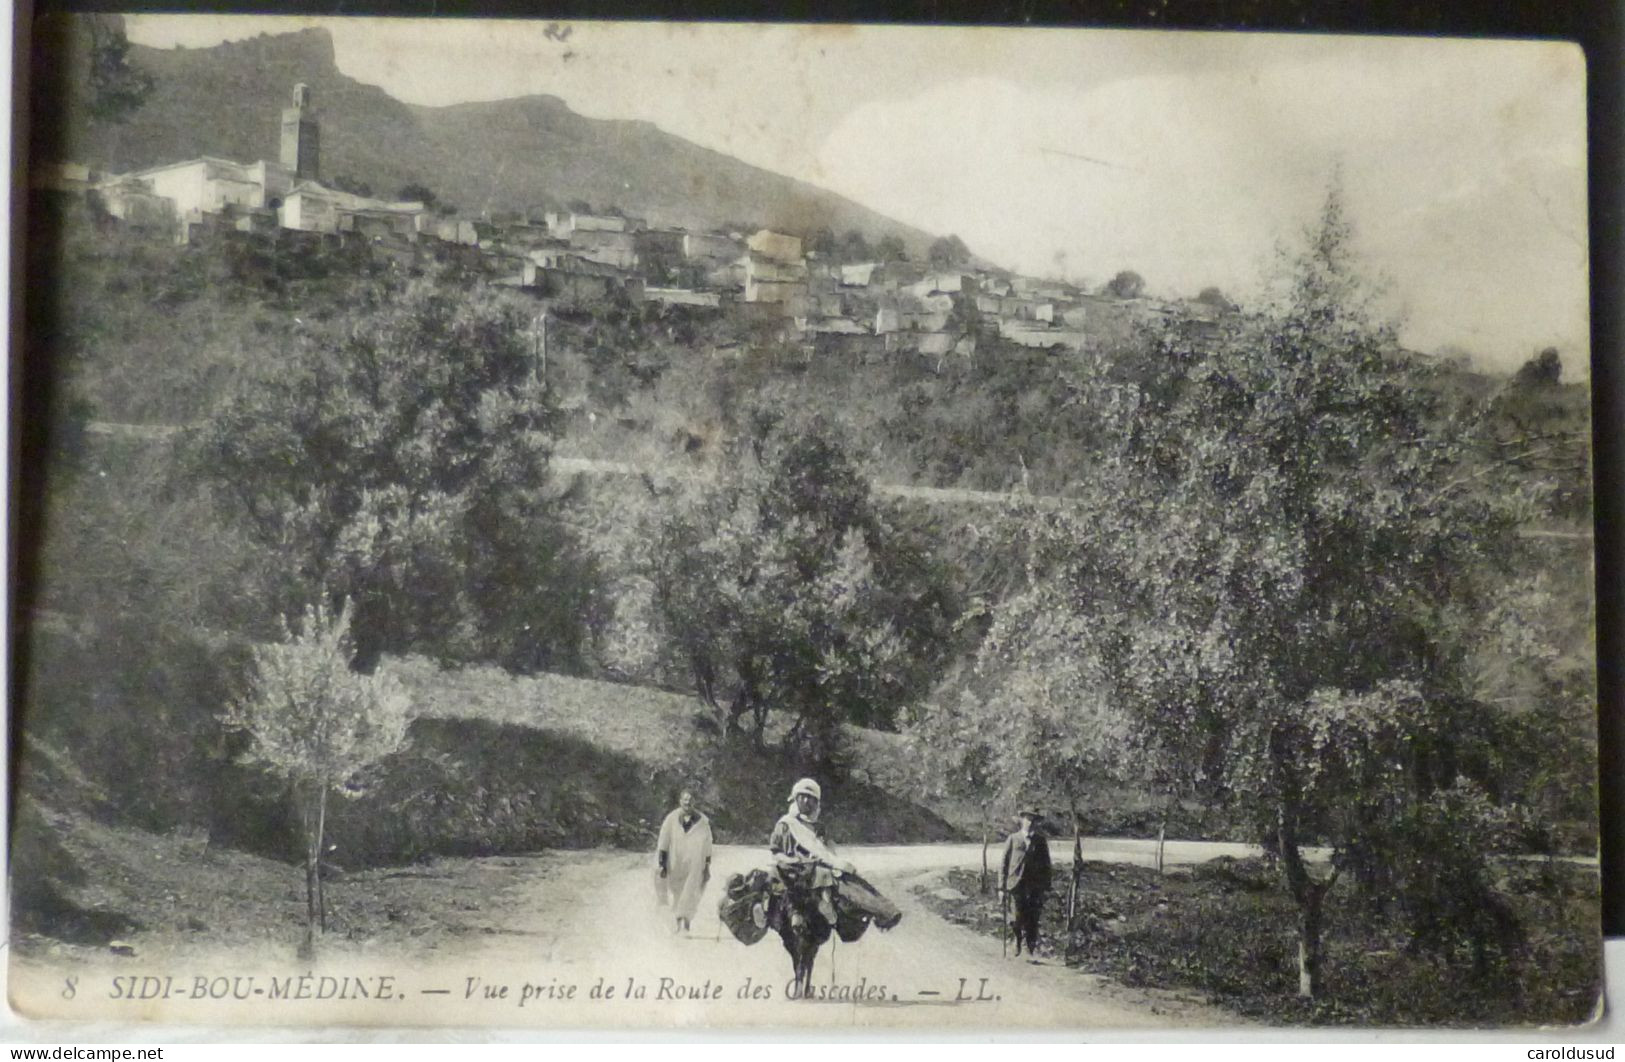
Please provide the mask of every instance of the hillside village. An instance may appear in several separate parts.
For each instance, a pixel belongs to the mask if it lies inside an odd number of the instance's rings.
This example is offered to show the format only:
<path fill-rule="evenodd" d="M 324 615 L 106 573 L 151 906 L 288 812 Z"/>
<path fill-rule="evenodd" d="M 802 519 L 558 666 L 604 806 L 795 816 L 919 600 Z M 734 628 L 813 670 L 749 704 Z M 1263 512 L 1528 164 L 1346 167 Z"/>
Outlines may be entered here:
<path fill-rule="evenodd" d="M 1032 349 L 1085 350 L 1100 333 L 1138 319 L 1178 316 L 1195 328 L 1211 327 L 1229 307 L 1219 302 L 1191 300 L 1177 306 L 1142 297 L 1138 291 L 1090 293 L 1071 283 L 1009 273 L 959 254 L 912 262 L 895 246 L 878 255 L 854 232 L 841 242 L 807 233 L 694 231 L 656 226 L 615 209 L 550 210 L 516 219 L 463 218 L 425 194 L 414 200 L 380 198 L 340 186 L 351 182 L 325 178 L 321 168 L 321 126 L 309 86 L 298 83 L 281 115 L 280 158 L 241 162 L 206 155 L 120 174 L 101 173 L 82 163 L 59 163 L 36 169 L 34 183 L 39 190 L 97 197 L 106 211 L 129 226 L 189 243 L 219 232 L 294 232 L 315 240 L 364 241 L 377 253 L 411 266 L 425 259 L 459 259 L 499 283 L 536 295 L 565 310 L 615 301 L 732 309 L 758 323 L 780 327 L 784 338 L 859 357 L 904 352 L 937 357 L 974 354 L 977 344 L 996 337 Z"/>

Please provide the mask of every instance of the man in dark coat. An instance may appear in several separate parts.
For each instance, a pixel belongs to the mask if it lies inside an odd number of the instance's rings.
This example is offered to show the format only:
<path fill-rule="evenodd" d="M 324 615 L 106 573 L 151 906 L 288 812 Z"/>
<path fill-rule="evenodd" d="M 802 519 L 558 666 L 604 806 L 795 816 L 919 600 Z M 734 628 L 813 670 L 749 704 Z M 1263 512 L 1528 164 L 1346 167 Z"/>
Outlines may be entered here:
<path fill-rule="evenodd" d="M 1019 828 L 1007 838 L 1003 853 L 1001 886 L 1009 898 L 1014 911 L 1015 954 L 1020 956 L 1023 942 L 1027 945 L 1029 955 L 1036 956 L 1040 915 L 1051 885 L 1052 864 L 1047 841 L 1038 826 L 1042 816 L 1035 808 L 1019 812 Z"/>

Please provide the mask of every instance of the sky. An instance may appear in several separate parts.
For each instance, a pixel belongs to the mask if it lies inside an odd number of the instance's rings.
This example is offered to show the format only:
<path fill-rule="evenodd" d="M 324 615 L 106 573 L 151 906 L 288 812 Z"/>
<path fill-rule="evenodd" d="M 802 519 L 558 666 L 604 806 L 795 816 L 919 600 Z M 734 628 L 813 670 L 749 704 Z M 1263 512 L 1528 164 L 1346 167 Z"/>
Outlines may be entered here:
<path fill-rule="evenodd" d="M 1098 284 L 1125 268 L 1141 273 L 1151 294 L 1185 298 L 1212 284 L 1244 302 L 1260 297 L 1277 268 L 1277 249 L 1302 234 L 1334 179 L 1340 181 L 1356 231 L 1356 247 L 1408 346 L 1425 352 L 1460 347 L 1489 369 L 1512 370 L 1546 345 L 1559 348 L 1569 375 L 1589 370 L 1584 65 L 1578 46 L 1551 42 L 1102 30 L 512 22 L 129 15 L 130 39 L 157 47 L 190 47 L 319 25 L 331 31 L 339 70 L 409 103 L 432 105 L 549 93 L 591 118 L 638 119 L 750 163 L 814 183 L 931 233 L 956 233 L 978 254 L 1010 269 Z"/>

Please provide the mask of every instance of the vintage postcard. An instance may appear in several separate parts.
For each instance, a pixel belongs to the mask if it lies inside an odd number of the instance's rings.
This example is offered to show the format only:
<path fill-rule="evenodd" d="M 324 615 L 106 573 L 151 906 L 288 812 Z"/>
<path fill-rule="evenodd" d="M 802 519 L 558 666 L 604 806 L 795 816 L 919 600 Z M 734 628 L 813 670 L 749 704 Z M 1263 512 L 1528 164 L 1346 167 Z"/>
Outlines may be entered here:
<path fill-rule="evenodd" d="M 23 377 L 10 1004 L 29 1018 L 130 1022 L 573 1028 L 1150 1029 L 1228 1026 L 1565 1026 L 1592 1020 L 1600 1000 L 1584 56 L 1565 43 L 1023 29 L 90 15 L 35 25 Z"/>

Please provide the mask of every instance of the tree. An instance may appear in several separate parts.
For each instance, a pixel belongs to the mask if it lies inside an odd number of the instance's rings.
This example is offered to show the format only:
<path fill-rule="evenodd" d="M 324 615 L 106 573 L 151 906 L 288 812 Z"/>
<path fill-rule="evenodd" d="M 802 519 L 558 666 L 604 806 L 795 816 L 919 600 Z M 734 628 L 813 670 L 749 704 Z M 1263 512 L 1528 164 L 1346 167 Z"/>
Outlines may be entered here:
<path fill-rule="evenodd" d="M 29 131 L 31 156 L 38 162 L 63 162 L 86 158 L 85 136 L 97 125 L 114 126 L 131 118 L 150 97 L 155 82 L 150 72 L 130 59 L 130 48 L 122 15 L 106 13 L 69 13 L 40 11 L 30 22 L 31 63 L 29 84 L 33 105 Z"/>
<path fill-rule="evenodd" d="M 438 197 L 430 188 L 419 182 L 411 182 L 401 186 L 396 195 L 397 200 L 409 202 L 421 202 L 426 209 L 435 209 L 438 202 Z"/>
<path fill-rule="evenodd" d="M 838 250 L 838 254 L 841 260 L 847 262 L 862 262 L 873 258 L 878 252 L 870 247 L 869 243 L 861 232 L 857 230 L 848 230 L 840 239 Z"/>
<path fill-rule="evenodd" d="M 121 17 L 116 15 L 88 14 L 82 16 L 90 42 L 90 61 L 89 78 L 91 115 L 99 121 L 120 122 L 140 107 L 151 93 L 154 84 L 153 75 L 129 62 L 129 43 Z"/>
<path fill-rule="evenodd" d="M 998 828 L 993 809 L 1003 789 L 1007 789 L 995 775 L 995 752 L 980 703 L 966 690 L 962 702 L 940 710 L 916 707 L 907 724 L 911 766 L 924 795 L 962 799 L 974 803 L 981 811 L 982 838 L 980 890 L 985 895 L 989 890 L 988 849 L 992 835 Z M 942 688 L 959 692 L 961 682 L 950 680 Z"/>
<path fill-rule="evenodd" d="M 1093 788 L 1146 780 L 1134 720 L 1111 699 L 1101 657 L 1093 649 L 1086 618 L 1070 608 L 1047 580 L 1038 580 L 1003 603 L 978 651 L 974 665 L 940 690 L 933 704 L 917 712 L 909 731 L 926 764 L 927 790 L 973 797 L 985 809 L 1016 806 L 1047 798 L 1064 802 L 1075 842 L 1066 916 L 1069 934 L 1077 911 L 1076 899 L 1083 865 L 1081 842 L 1085 829 L 1083 802 Z M 1039 514 L 1018 510 L 1011 514 L 1020 522 Z"/>
<path fill-rule="evenodd" d="M 202 428 L 194 467 L 226 509 L 273 557 L 271 593 L 284 610 L 323 592 L 353 598 L 358 657 L 368 667 L 383 652 L 424 652 L 449 661 L 489 660 L 517 670 L 580 670 L 598 623 L 595 567 L 559 515 L 560 500 L 550 492 L 548 466 L 560 419 L 553 394 L 539 377 L 535 325 L 523 303 L 499 291 L 429 278 L 360 287 L 354 311 L 328 328 L 313 330 L 293 353 L 264 365 Z"/>
<path fill-rule="evenodd" d="M 373 187 L 367 182 L 347 175 L 337 175 L 327 179 L 326 183 L 338 190 L 362 197 L 371 197 L 374 193 Z"/>
<path fill-rule="evenodd" d="M 1520 367 L 1516 376 L 1517 383 L 1521 386 L 1551 386 L 1561 382 L 1562 364 L 1558 350 L 1554 347 L 1547 347 Z"/>
<path fill-rule="evenodd" d="M 1447 807 L 1464 816 L 1482 803 L 1442 797 L 1478 770 L 1467 750 L 1488 712 L 1474 688 L 1470 654 L 1491 571 L 1504 568 L 1518 508 L 1473 489 L 1471 421 L 1442 408 L 1422 366 L 1396 355 L 1392 337 L 1373 320 L 1350 250 L 1351 230 L 1335 190 L 1288 270 L 1290 289 L 1272 316 L 1238 336 L 1203 342 L 1176 325 L 1156 337 L 1152 353 L 1110 352 L 1080 388 L 1081 406 L 1109 429 L 1080 499 L 1030 531 L 1030 588 L 1002 606 L 999 626 L 1020 632 L 1019 641 L 989 639 L 978 659 L 985 671 L 1013 649 L 1017 675 L 1076 676 L 1049 696 L 1054 712 L 1017 707 L 1073 747 L 1052 768 L 1079 775 L 1124 747 L 1137 769 L 1170 772 L 1184 786 L 1218 783 L 1238 806 L 1251 810 L 1298 911 L 1300 995 L 1321 991 L 1321 932 L 1327 895 L 1345 870 L 1374 891 L 1411 889 L 1427 878 L 1431 846 L 1409 843 Z M 1334 855 L 1324 872 L 1304 855 L 1309 844 L 1328 844 Z"/>
<path fill-rule="evenodd" d="M 305 953 L 313 952 L 316 930 L 326 931 L 326 912 L 320 877 L 328 794 L 360 795 L 356 784 L 366 769 L 403 745 L 409 720 L 409 700 L 397 682 L 383 674 L 363 675 L 350 670 L 349 607 L 347 603 L 335 618 L 320 604 L 306 608 L 298 630 L 283 621 L 281 641 L 255 646 L 246 691 L 232 701 L 222 718 L 227 727 L 245 732 L 251 740 L 248 761 L 292 782 L 304 832 L 307 909 Z"/>
<path fill-rule="evenodd" d="M 965 265 L 970 259 L 970 250 L 956 234 L 934 240 L 928 250 L 928 261 L 932 268 L 941 269 L 950 269 Z"/>
<path fill-rule="evenodd" d="M 1137 273 L 1131 270 L 1124 270 L 1116 274 L 1104 287 L 1105 292 L 1117 298 L 1132 299 L 1140 297 L 1144 290 L 1144 279 Z"/>
<path fill-rule="evenodd" d="M 1120 644 L 1119 693 L 1156 732 L 1179 732 L 1189 724 L 1165 713 L 1169 694 L 1187 698 L 1205 688 L 1222 709 L 1231 792 L 1270 811 L 1265 827 L 1299 912 L 1300 995 L 1320 990 L 1322 909 L 1341 870 L 1355 867 L 1367 883 L 1394 875 L 1381 850 L 1417 804 L 1455 783 L 1464 760 L 1450 748 L 1484 706 L 1475 700 L 1466 655 L 1481 597 L 1476 574 L 1505 562 L 1514 513 L 1470 491 L 1471 423 L 1443 413 L 1420 377 L 1426 371 L 1393 356 L 1393 337 L 1373 320 L 1351 250 L 1352 231 L 1335 188 L 1299 254 L 1289 264 L 1290 290 L 1275 319 L 1238 349 L 1193 350 L 1171 340 L 1164 354 L 1173 370 L 1142 393 L 1151 413 L 1123 468 L 1157 486 L 1128 509 L 1157 531 L 1155 544 L 1122 558 L 1133 586 L 1163 604 L 1164 617 L 1130 626 Z M 1334 848 L 1330 874 L 1317 877 L 1302 851 L 1314 839 Z M 1166 682 L 1170 657 L 1183 681 Z"/>
<path fill-rule="evenodd" d="M 1209 306 L 1224 312 L 1231 312 L 1237 309 L 1237 305 L 1217 287 L 1210 286 L 1202 289 L 1195 299 L 1198 303 Z"/>
<path fill-rule="evenodd" d="M 780 713 L 790 726 L 785 743 L 815 763 L 827 763 L 836 750 L 841 723 L 892 727 L 899 707 L 928 687 L 933 672 L 951 653 L 957 605 L 947 573 L 883 518 L 871 498 L 868 484 L 827 424 L 816 422 L 800 431 L 779 429 L 757 441 L 758 454 L 742 455 L 721 486 L 702 492 L 661 524 L 652 560 L 657 613 L 688 667 L 699 695 L 722 715 L 729 732 L 748 731 L 761 744 L 771 713 Z"/>
<path fill-rule="evenodd" d="M 807 244 L 808 250 L 825 260 L 836 260 L 839 256 L 839 244 L 833 231 L 827 225 L 818 229 L 808 237 Z"/>
<path fill-rule="evenodd" d="M 903 241 L 898 235 L 888 235 L 883 237 L 875 244 L 873 255 L 883 262 L 905 261 L 908 257 Z"/>

